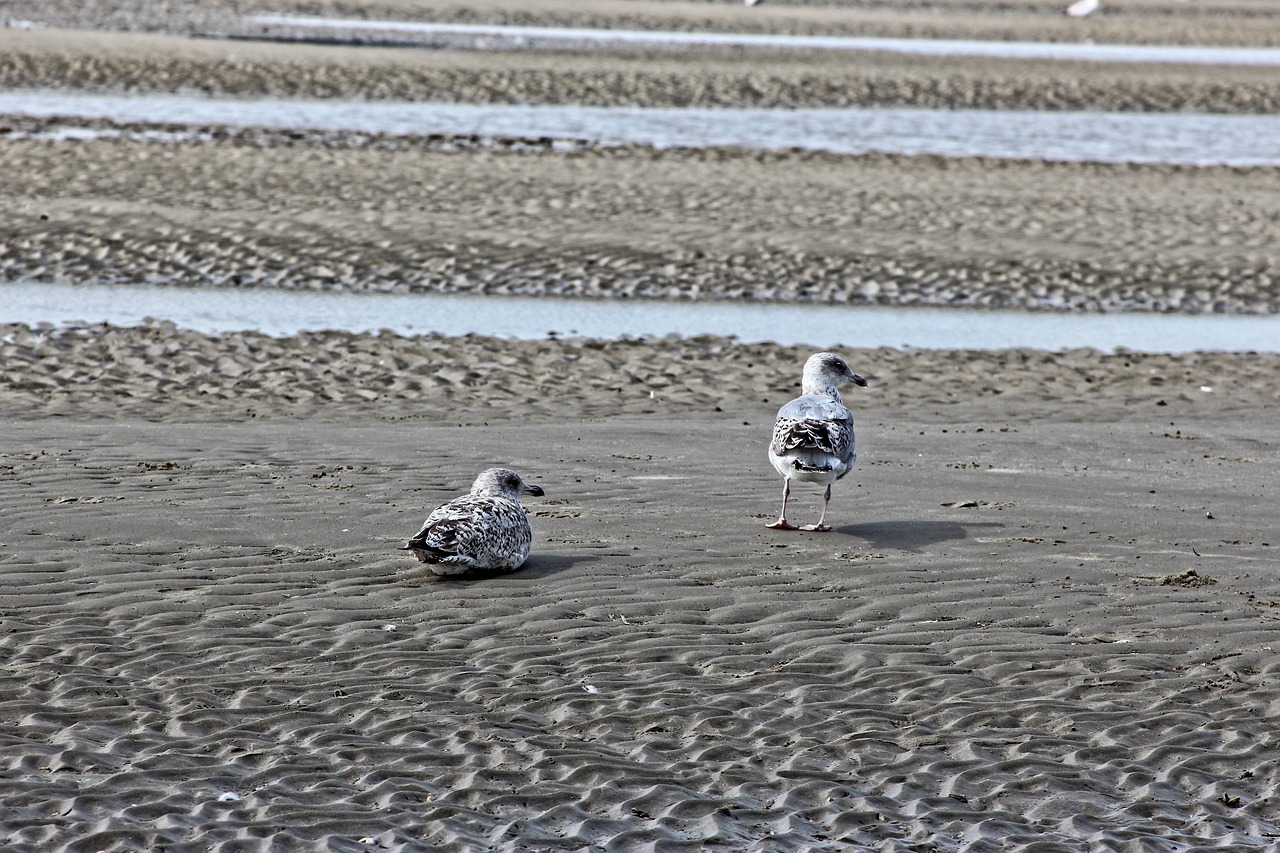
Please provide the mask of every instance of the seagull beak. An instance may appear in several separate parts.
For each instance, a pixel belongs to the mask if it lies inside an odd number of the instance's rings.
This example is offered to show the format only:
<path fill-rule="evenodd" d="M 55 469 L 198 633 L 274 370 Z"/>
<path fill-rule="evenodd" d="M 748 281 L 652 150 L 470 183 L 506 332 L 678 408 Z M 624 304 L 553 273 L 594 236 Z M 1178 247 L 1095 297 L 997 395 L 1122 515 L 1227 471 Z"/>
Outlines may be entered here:
<path fill-rule="evenodd" d="M 862 387 L 867 387 L 868 383 L 866 379 L 860 375 L 856 374 L 852 374 L 852 380 L 855 385 Z"/>
<path fill-rule="evenodd" d="M 544 496 L 544 491 L 540 486 L 525 484 L 522 489 L 522 493 L 534 496 Z"/>

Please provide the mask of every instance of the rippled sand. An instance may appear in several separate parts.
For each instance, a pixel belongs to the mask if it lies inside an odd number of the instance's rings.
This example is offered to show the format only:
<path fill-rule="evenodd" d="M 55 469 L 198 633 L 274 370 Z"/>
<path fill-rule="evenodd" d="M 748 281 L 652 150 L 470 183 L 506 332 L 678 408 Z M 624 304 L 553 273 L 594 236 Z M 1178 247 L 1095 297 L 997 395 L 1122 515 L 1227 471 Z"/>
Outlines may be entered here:
<path fill-rule="evenodd" d="M 342 334 L 206 336 L 157 323 L 140 329 L 0 327 L 0 567 L 0 686 L 4 736 L 0 846 L 12 851 L 403 850 L 1270 850 L 1279 834 L 1276 651 L 1280 358 L 1257 354 L 847 351 L 871 385 L 847 397 L 858 418 L 859 466 L 835 488 L 828 536 L 768 531 L 782 491 L 763 453 L 775 409 L 796 391 L 803 349 L 718 340 L 536 341 Z M 91 142 L 0 141 L 0 270 L 5 278 L 115 278 L 226 286 L 437 289 L 1035 304 L 1081 309 L 1268 311 L 1275 306 L 1276 170 L 1129 168 L 901 158 L 624 150 L 469 139 L 398 140 L 214 129 L 187 143 L 139 142 L 124 135 Z M 1000 67 L 751 63 L 734 56 L 652 58 L 410 52 L 185 39 L 156 33 L 216 29 L 222 12 L 60 2 L 10 4 L 11 16 L 151 32 L 139 35 L 0 30 L 0 80 L 30 84 L 386 95 L 406 80 L 421 97 L 455 84 L 464 97 L 621 91 L 785 100 L 876 79 L 948 101 Z M 437 582 L 394 546 L 489 464 L 510 464 L 548 493 L 529 502 L 535 553 L 522 571 L 487 581 Z M 1017 75 L 1005 105 L 1104 89 L 1111 105 L 1205 103 L 1248 111 L 1276 93 L 1274 81 L 1148 69 L 1099 69 L 1092 78 L 1066 68 Z M 862 23 L 901 36 L 934 20 L 950 34 L 1064 34 L 1066 22 L 1044 4 L 1011 2 L 1000 15 L 869 11 Z M 549 22 L 639 24 L 745 14 L 736 3 L 547 3 Z M 1247 0 L 1216 0 L 1194 23 L 1207 37 L 1273 43 L 1274 24 Z M 1175 41 L 1179 4 L 1137 0 L 1085 26 Z M 800 30 L 834 12 L 770 2 L 755 25 Z M 492 0 L 449 15 L 518 16 L 516 6 Z M 2 121 L 13 133 L 84 124 Z M 818 495 L 800 493 L 794 513 L 817 513 Z"/>
<path fill-rule="evenodd" d="M 512 850 L 645 849 L 1118 849 L 1155 843 L 1266 851 L 1280 829 L 1274 794 L 1280 750 L 1268 721 L 1277 703 L 1274 608 L 1279 597 L 1272 488 L 1280 475 L 1280 428 L 1270 403 L 1280 391 L 1277 357 L 849 351 L 872 385 L 847 397 L 859 418 L 859 467 L 835 488 L 829 535 L 781 534 L 763 527 L 776 514 L 780 487 L 763 454 L 774 409 L 794 392 L 801 350 L 718 341 L 529 342 L 320 334 L 279 341 L 246 334 L 213 339 L 160 326 L 56 332 L 4 328 L 1 457 L 6 715 L 4 847 L 9 850 L 268 849 Z M 535 552 L 521 572 L 487 581 L 438 582 L 396 546 L 482 466 L 512 465 L 547 490 L 529 502 Z M 819 495 L 800 490 L 791 514 L 817 514 Z"/>
<path fill-rule="evenodd" d="M 1154 167 L 734 151 L 668 151 L 445 138 L 410 140 L 328 133 L 209 130 L 192 142 L 132 142 L 124 138 L 59 142 L 14 139 L 0 147 L 7 193 L 0 201 L 8 249 L 0 258 L 0 273 L 9 278 L 146 281 L 204 285 L 615 297 L 746 298 L 765 300 L 1117 310 L 1274 313 L 1280 303 L 1274 224 L 1280 216 L 1280 169 Z M 90 122 L 32 121 L 9 125 L 23 134 Z"/>
<path fill-rule="evenodd" d="M 185 284 L 615 296 L 665 296 L 1110 310 L 1274 313 L 1279 305 L 1275 225 L 1280 213 L 1280 170 L 1104 165 L 720 150 L 686 151 L 447 137 L 406 140 L 375 135 L 206 129 L 185 141 L 156 141 L 153 127 L 11 117 L 0 124 L 12 139 L 0 149 L 7 184 L 0 211 L 6 245 L 0 269 L 7 278 L 171 281 Z M 1071 63 L 802 52 L 706 51 L 496 51 L 316 44 L 203 37 L 260 32 L 228 13 L 180 3 L 146 11 L 126 3 L 15 5 L 12 16 L 99 29 L 0 29 L 0 81 L 7 85 L 225 94 L 429 99 L 475 102 L 792 106 L 841 104 L 1058 109 L 1274 111 L 1280 103 L 1280 77 L 1267 68 Z M 1280 23 L 1249 1 L 1184 4 L 1152 0 L 1075 22 L 1043 3 L 931 15 L 964 36 L 1206 41 L 1217 31 L 1242 44 L 1280 44 Z M 767 4 L 759 9 L 682 1 L 540 5 L 537 20 L 553 24 L 878 33 L 876 21 L 897 21 L 887 34 L 916 35 L 921 12 Z M 412 15 L 471 21 L 532 23 L 523 6 L 497 0 L 476 6 L 424 6 Z M 117 133 L 115 138 L 65 143 L 15 138 L 88 126 Z M 411 17 L 408 6 L 390 4 L 364 9 L 371 17 Z M 275 11 L 345 14 L 350 8 L 279 5 Z M 1193 21 L 1196 38 L 1169 28 Z"/>
<path fill-rule="evenodd" d="M 859 849 L 912 844 L 968 850 L 1227 841 L 1237 850 L 1267 850 L 1280 826 L 1272 799 L 1280 748 L 1265 721 L 1277 702 L 1274 638 L 1276 540 L 1270 493 L 1280 472 L 1280 433 L 1271 403 L 1280 393 L 1280 358 L 1272 356 L 848 351 L 872 386 L 848 397 L 859 417 L 860 466 L 835 489 L 830 536 L 770 532 L 780 489 L 763 453 L 774 409 L 794 392 L 802 349 L 711 340 L 512 342 L 320 333 L 289 339 L 203 336 L 162 325 L 139 329 L 2 330 L 0 474 L 9 505 L 0 524 L 7 584 L 3 617 L 10 728 L 3 831 L 7 850 L 275 848 L 288 842 L 332 849 L 696 849 L 716 842 L 744 849 Z M 502 579 L 439 583 L 395 548 L 429 509 L 465 487 L 478 467 L 508 463 L 544 486 L 548 497 L 528 501 L 536 547 L 526 568 Z M 818 495 L 799 492 L 792 514 L 816 513 Z"/>

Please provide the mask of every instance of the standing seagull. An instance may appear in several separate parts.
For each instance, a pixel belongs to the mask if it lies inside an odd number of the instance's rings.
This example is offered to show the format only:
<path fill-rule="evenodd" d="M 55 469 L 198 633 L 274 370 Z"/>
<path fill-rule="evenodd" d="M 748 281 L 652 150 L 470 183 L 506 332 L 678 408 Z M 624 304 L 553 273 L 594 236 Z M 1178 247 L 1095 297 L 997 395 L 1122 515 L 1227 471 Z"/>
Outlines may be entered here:
<path fill-rule="evenodd" d="M 458 575 L 474 570 L 509 571 L 520 567 L 527 558 L 531 543 L 531 529 L 519 498 L 522 493 L 541 497 L 544 493 L 540 486 L 526 484 L 518 474 L 506 468 L 490 468 L 476 478 L 469 494 L 451 500 L 431 513 L 418 533 L 400 549 L 410 551 L 436 575 Z"/>
<path fill-rule="evenodd" d="M 828 352 L 820 352 L 809 357 L 805 364 L 802 379 L 802 395 L 782 406 L 778 412 L 769 449 L 769 458 L 774 467 L 785 478 L 782 509 L 778 520 L 766 526 L 776 529 L 825 532 L 832 529 L 824 523 L 832 485 L 851 469 L 856 458 L 853 415 L 843 404 L 838 389 L 846 381 L 865 388 L 867 380 L 854 373 L 841 356 Z M 817 523 L 796 528 L 785 517 L 792 480 L 826 484 L 822 514 Z"/>

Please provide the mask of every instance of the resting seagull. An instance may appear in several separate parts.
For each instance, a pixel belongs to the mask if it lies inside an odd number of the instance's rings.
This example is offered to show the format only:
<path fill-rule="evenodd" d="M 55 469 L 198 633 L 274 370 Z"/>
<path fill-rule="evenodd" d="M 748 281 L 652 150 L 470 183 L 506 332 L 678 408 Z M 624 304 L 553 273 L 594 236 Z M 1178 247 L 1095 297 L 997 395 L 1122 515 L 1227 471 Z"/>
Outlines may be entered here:
<path fill-rule="evenodd" d="M 454 499 L 431 512 L 420 531 L 400 549 L 410 551 L 437 576 L 456 575 L 475 570 L 509 571 L 520 567 L 527 558 L 531 543 L 531 528 L 519 499 L 521 494 L 540 496 L 545 494 L 540 486 L 526 484 L 518 474 L 506 468 L 490 468 L 476 478 L 469 494 Z"/>
<path fill-rule="evenodd" d="M 863 377 L 854 373 L 841 356 L 828 352 L 820 352 L 809 357 L 805 364 L 802 379 L 802 395 L 782 406 L 777 415 L 768 454 L 772 465 L 785 478 L 782 509 L 778 520 L 766 526 L 776 529 L 825 532 L 832 529 L 824 523 L 833 483 L 849 472 L 856 458 L 853 415 L 843 404 L 838 389 L 846 381 L 864 387 L 868 384 Z M 797 528 L 788 522 L 785 515 L 792 480 L 826 484 L 822 513 L 817 523 Z"/>

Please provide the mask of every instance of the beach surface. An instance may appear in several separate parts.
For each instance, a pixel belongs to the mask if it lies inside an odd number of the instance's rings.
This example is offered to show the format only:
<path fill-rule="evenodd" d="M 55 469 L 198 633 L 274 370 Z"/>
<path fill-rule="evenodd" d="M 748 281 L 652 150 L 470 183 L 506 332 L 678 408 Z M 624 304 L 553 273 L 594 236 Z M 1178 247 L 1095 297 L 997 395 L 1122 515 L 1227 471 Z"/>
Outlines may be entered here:
<path fill-rule="evenodd" d="M 498 345 L 488 358 L 440 340 L 437 361 L 411 359 L 423 342 L 354 336 L 282 345 L 257 376 L 282 372 L 277 390 L 224 394 L 208 376 L 171 386 L 121 349 L 103 376 L 62 377 L 63 391 L 1 393 L 3 513 L 4 846 L 12 851 L 269 849 L 512 850 L 656 849 L 965 850 L 1208 849 L 1271 850 L 1280 831 L 1277 655 L 1276 485 L 1280 480 L 1280 425 L 1265 413 L 1280 387 L 1275 360 L 1243 387 L 1229 376 L 1250 372 L 1246 355 L 1174 359 L 1088 353 L 921 354 L 847 353 L 872 384 L 847 399 L 858 415 L 860 460 L 832 497 L 829 535 L 769 531 L 782 495 L 764 453 L 775 407 L 795 390 L 799 351 L 708 342 Z M 527 566 L 505 577 L 440 581 L 398 548 L 427 514 L 491 464 L 510 465 L 547 492 L 526 502 L 536 539 Z M 422 387 L 375 393 L 357 375 L 401 358 L 397 378 Z M 820 496 L 798 488 L 789 515 L 798 522 L 816 517 Z M 71 375 L 79 362 L 61 345 L 27 344 Z M 155 351 L 164 329 L 101 334 Z M 262 342 L 232 335 L 219 373 Z M 329 393 L 296 379 L 332 376 Z"/>
<path fill-rule="evenodd" d="M 334 332 L 204 335 L 170 325 L 37 327 L 6 323 L 0 308 L 0 844 L 11 851 L 703 850 L 918 851 L 1273 850 L 1280 837 L 1280 690 L 1279 355 L 870 349 L 832 341 L 870 385 L 845 394 L 857 419 L 859 462 L 833 491 L 827 535 L 772 531 L 783 488 L 764 455 L 776 409 L 797 392 L 806 349 L 720 338 L 522 341 Z M 550 145 L 542 140 L 408 139 L 216 128 L 157 142 L 170 128 L 3 116 L 0 275 L 5 280 L 135 281 L 166 285 L 980 305 L 1049 309 L 1274 313 L 1278 171 Z M 864 57 L 853 63 L 719 52 L 499 52 L 219 39 L 244 22 L 195 4 L 13 2 L 0 37 L 0 79 L 8 86 L 299 95 L 589 102 L 817 105 L 857 84 L 873 104 L 957 105 L 969 90 L 1003 107 L 1273 110 L 1275 71 L 1017 64 Z M 1264 3 L 1134 0 L 1081 23 L 1047 2 L 866 4 L 544 3 L 532 18 L 513 3 L 267 3 L 253 11 L 598 26 L 1059 39 L 1079 36 L 1154 43 L 1280 44 Z M 511 466 L 547 494 L 526 501 L 535 541 L 526 567 L 504 576 L 438 580 L 399 548 L 428 514 L 491 465 Z M 788 516 L 816 520 L 822 496 L 797 488 Z M 83 127 L 112 133 L 91 140 L 52 138 Z"/>
<path fill-rule="evenodd" d="M 0 117 L 0 167 L 7 177 L 0 209 L 0 272 L 6 279 L 94 281 L 616 297 L 705 298 L 1055 309 L 1275 313 L 1280 302 L 1276 257 L 1280 170 L 822 153 L 733 149 L 659 149 L 565 141 L 124 124 L 67 117 Z M 782 107 L 892 107 L 1274 113 L 1280 108 L 1280 75 L 1267 66 L 1196 66 L 912 56 L 881 52 L 714 49 L 468 49 L 426 39 L 392 48 L 349 39 L 329 44 L 249 23 L 251 17 L 182 2 L 149 9 L 126 2 L 14 5 L 10 20 L 36 17 L 46 25 L 0 29 L 0 84 L 13 88 L 225 96 L 625 106 Z M 508 0 L 477 4 L 360 4 L 360 18 L 713 31 L 938 36 L 920 20 L 951 26 L 950 36 L 1068 41 L 1202 43 L 1280 45 L 1280 19 L 1248 0 L 1132 1 L 1085 20 L 1068 19 L 1054 3 L 943 5 L 926 15 L 912 4 L 840 7 L 663 2 L 547 3 L 530 10 Z M 353 16 L 355 6 L 277 3 L 256 11 Z"/>

